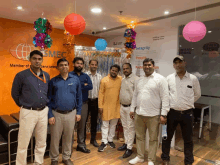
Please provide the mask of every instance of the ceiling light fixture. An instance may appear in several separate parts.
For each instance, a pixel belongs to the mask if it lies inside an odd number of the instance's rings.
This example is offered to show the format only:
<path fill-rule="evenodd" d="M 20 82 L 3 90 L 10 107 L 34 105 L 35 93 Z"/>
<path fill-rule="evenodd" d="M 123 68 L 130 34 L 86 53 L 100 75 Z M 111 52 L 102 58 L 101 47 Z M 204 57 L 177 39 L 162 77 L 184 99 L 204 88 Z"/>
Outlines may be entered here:
<path fill-rule="evenodd" d="M 167 15 L 169 14 L 169 11 L 165 11 L 164 14 Z"/>
<path fill-rule="evenodd" d="M 213 31 L 208 31 L 208 33 L 211 33 Z"/>
<path fill-rule="evenodd" d="M 131 21 L 131 23 L 134 23 L 134 21 Z"/>
<path fill-rule="evenodd" d="M 99 8 L 93 8 L 90 10 L 94 13 L 101 13 L 103 11 Z"/>
<path fill-rule="evenodd" d="M 103 30 L 106 30 L 106 27 L 103 27 Z"/>
<path fill-rule="evenodd" d="M 17 6 L 17 10 L 22 10 L 23 9 L 22 6 Z"/>

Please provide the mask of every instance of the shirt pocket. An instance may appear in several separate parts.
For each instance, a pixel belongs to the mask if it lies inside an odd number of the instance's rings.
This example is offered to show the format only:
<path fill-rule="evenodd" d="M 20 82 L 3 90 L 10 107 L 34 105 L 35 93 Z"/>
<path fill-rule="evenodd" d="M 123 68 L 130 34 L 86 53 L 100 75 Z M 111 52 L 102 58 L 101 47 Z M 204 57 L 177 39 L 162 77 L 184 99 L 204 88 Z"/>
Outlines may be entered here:
<path fill-rule="evenodd" d="M 68 84 L 68 88 L 69 88 L 69 90 L 71 93 L 75 93 L 76 92 L 76 89 L 74 85 L 70 83 L 70 84 Z M 70 84 L 71 84 L 71 85 Z"/>
<path fill-rule="evenodd" d="M 183 88 L 183 92 L 186 97 L 190 97 L 190 99 L 192 95 L 193 97 L 193 85 L 190 83 L 186 83 L 188 84 L 185 84 Z"/>

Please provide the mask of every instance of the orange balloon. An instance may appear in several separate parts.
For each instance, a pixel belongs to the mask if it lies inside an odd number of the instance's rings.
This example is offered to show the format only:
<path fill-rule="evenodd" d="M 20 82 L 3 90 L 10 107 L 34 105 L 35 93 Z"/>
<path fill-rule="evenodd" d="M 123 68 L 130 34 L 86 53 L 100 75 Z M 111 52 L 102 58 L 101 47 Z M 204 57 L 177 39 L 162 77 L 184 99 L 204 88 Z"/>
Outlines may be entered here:
<path fill-rule="evenodd" d="M 68 15 L 67 15 L 64 20 L 64 26 L 66 30 L 67 31 L 72 35 L 76 35 L 80 34 L 85 30 L 86 24 L 85 20 L 84 19 L 81 15 L 73 13 L 72 13 Z"/>

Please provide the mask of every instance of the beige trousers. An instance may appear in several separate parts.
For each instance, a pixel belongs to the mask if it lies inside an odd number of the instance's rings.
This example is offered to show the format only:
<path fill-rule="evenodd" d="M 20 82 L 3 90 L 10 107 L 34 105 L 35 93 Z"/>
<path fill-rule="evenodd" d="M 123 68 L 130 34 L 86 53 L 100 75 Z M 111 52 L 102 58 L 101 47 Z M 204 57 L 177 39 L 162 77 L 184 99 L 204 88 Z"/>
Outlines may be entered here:
<path fill-rule="evenodd" d="M 158 142 L 159 124 L 159 116 L 147 117 L 149 116 L 143 116 L 136 114 L 135 117 L 136 138 L 137 154 L 137 155 L 140 159 L 144 159 L 146 139 L 146 132 L 148 128 L 149 136 L 149 144 L 148 161 L 156 162 L 156 154 L 158 146 Z"/>
<path fill-rule="evenodd" d="M 59 155 L 59 145 L 61 137 L 62 135 L 62 160 L 67 160 L 71 158 L 72 143 L 72 139 L 74 131 L 75 121 L 76 114 L 76 110 L 73 111 L 67 114 L 61 114 L 55 111 L 53 111 L 53 114 L 55 118 L 55 123 L 54 125 L 50 125 L 51 137 L 50 150 L 50 154 L 51 161 L 58 161 Z"/>
<path fill-rule="evenodd" d="M 48 107 L 45 107 L 42 111 L 32 110 L 28 110 L 24 108 L 20 109 L 19 125 L 18 142 L 18 146 L 16 160 L 16 165 L 26 165 L 27 163 L 27 149 L 34 130 L 35 128 L 35 139 L 36 141 L 34 154 L 35 152 L 35 162 L 41 164 L 43 164 L 44 155 L 46 147 L 47 128 L 48 124 Z"/>

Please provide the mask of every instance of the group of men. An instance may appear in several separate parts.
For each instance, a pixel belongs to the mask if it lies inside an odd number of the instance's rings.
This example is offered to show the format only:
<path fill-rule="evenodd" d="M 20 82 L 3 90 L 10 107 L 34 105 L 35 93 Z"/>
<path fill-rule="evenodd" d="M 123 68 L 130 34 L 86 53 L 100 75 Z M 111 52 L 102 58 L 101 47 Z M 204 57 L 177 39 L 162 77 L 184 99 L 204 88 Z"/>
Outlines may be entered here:
<path fill-rule="evenodd" d="M 60 74 L 50 80 L 50 75 L 41 69 L 41 65 L 43 61 L 43 55 L 39 50 L 35 50 L 30 53 L 31 67 L 21 72 L 16 75 L 12 87 L 12 96 L 15 102 L 20 108 L 20 112 L 18 142 L 18 147 L 16 161 L 16 165 L 23 165 L 27 164 L 26 160 L 28 144 L 35 129 L 35 137 L 36 141 L 35 150 L 35 165 L 42 165 L 46 146 L 47 127 L 49 122 L 50 131 L 51 135 L 50 150 L 51 165 L 58 165 L 59 151 L 59 143 L 62 136 L 62 162 L 66 165 L 74 165 L 70 158 L 73 151 L 72 147 L 74 140 L 74 131 L 75 123 L 77 122 L 77 150 L 87 154 L 91 152 L 86 146 L 86 123 L 91 112 L 91 137 L 90 142 L 93 146 L 98 147 L 98 152 L 103 152 L 108 145 L 112 148 L 116 147 L 113 140 L 118 119 L 121 118 L 124 134 L 125 143 L 117 149 L 120 151 L 125 151 L 122 158 L 126 158 L 131 155 L 135 136 L 136 135 L 137 156 L 128 163 L 135 164 L 139 162 L 144 162 L 146 129 L 149 133 L 149 142 L 148 165 L 155 165 L 158 142 L 159 124 L 167 124 L 167 139 L 162 141 L 162 153 L 161 157 L 164 165 L 169 164 L 170 144 L 177 125 L 180 124 L 184 141 L 185 164 L 192 164 L 194 160 L 193 157 L 193 115 L 194 103 L 201 95 L 200 85 L 196 77 L 188 73 L 185 68 L 186 64 L 183 56 L 176 56 L 173 61 L 173 65 L 176 70 L 176 73 L 169 75 L 167 79 L 154 71 L 154 60 L 147 58 L 143 61 L 143 69 L 146 76 L 138 77 L 132 73 L 132 67 L 130 63 L 123 64 L 123 70 L 124 78 L 119 76 L 120 66 L 116 65 L 111 65 L 109 75 L 103 78 L 97 71 L 98 61 L 94 59 L 89 61 L 89 66 L 90 70 L 86 74 L 82 72 L 84 64 L 83 58 L 77 57 L 73 60 L 74 71 L 69 72 L 69 62 L 64 58 L 57 60 L 57 68 Z M 96 140 L 97 123 L 98 113 L 100 113 L 102 120 L 102 142 L 100 146 Z"/>

